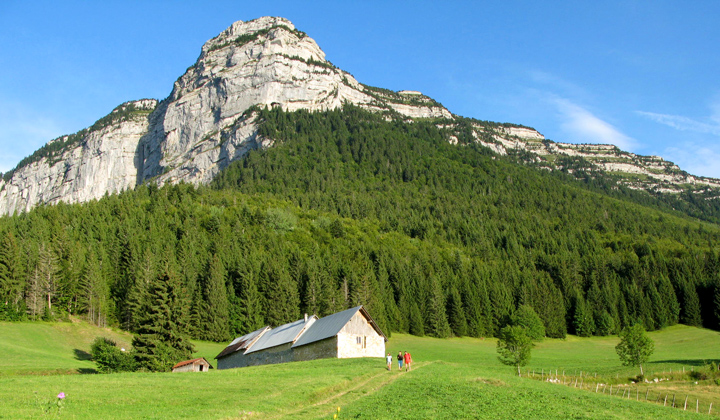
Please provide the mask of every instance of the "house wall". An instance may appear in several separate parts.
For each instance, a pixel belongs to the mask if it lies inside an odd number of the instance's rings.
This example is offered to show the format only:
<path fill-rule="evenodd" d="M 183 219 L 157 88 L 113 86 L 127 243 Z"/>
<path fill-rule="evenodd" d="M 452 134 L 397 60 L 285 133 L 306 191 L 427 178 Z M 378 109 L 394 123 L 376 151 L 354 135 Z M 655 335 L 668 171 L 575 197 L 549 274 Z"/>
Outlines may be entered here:
<path fill-rule="evenodd" d="M 292 349 L 294 361 L 303 361 L 326 358 L 334 358 L 338 357 L 338 350 L 337 337 L 334 336 L 329 338 Z"/>
<path fill-rule="evenodd" d="M 244 355 L 246 363 L 246 366 L 252 366 L 270 364 L 284 363 L 293 361 L 293 354 L 291 349 L 292 343 L 287 343 L 281 345 Z"/>
<path fill-rule="evenodd" d="M 243 354 L 244 350 L 241 350 L 236 352 L 218 359 L 217 360 L 217 369 L 228 369 L 233 368 L 244 367 L 248 366 L 245 354 Z"/>
<path fill-rule="evenodd" d="M 371 357 L 385 357 L 385 341 L 384 337 L 378 334 L 362 314 L 359 310 L 337 335 L 338 345 L 338 358 Z M 356 340 L 360 337 L 360 345 Z M 363 346 L 363 340 L 366 345 Z"/>
<path fill-rule="evenodd" d="M 194 363 L 196 364 L 190 364 L 186 365 L 173 369 L 173 372 L 185 372 L 200 371 L 200 367 L 202 364 L 203 368 L 203 371 L 207 371 L 210 367 L 203 365 L 205 364 Z"/>

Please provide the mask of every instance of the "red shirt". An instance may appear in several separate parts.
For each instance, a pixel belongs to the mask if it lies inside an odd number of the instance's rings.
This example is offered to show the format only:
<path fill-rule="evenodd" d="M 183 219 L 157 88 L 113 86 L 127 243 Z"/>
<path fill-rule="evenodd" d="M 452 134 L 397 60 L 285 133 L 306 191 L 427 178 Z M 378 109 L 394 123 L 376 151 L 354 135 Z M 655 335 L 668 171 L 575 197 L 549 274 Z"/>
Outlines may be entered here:
<path fill-rule="evenodd" d="M 411 357 L 410 353 L 405 353 L 404 356 L 404 361 L 406 364 L 411 363 L 412 360 Z"/>

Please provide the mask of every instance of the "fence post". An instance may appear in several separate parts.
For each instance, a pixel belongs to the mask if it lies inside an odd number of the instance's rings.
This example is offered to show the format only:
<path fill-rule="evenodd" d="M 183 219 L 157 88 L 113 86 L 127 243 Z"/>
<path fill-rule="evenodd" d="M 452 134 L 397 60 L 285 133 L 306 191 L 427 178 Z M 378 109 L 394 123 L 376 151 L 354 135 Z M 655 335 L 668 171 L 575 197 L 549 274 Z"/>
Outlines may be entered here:
<path fill-rule="evenodd" d="M 664 401 L 664 406 L 666 406 L 667 399 L 668 395 L 666 394 Z"/>
<path fill-rule="evenodd" d="M 596 394 L 598 392 L 599 384 L 598 382 L 596 385 L 596 392 L 595 390 Z"/>
<path fill-rule="evenodd" d="M 712 406 L 712 402 L 711 402 L 709 407 L 708 414 L 709 415 L 711 414 Z"/>
<path fill-rule="evenodd" d="M 687 396 L 686 394 L 686 398 L 684 404 L 684 409 L 686 412 L 687 406 L 688 394 Z"/>
<path fill-rule="evenodd" d="M 648 400 L 649 388 L 647 388 L 646 393 L 645 401 L 646 401 Z"/>
<path fill-rule="evenodd" d="M 672 405 L 673 409 L 675 406 L 675 399 L 676 395 L 674 394 L 673 396 Z"/>

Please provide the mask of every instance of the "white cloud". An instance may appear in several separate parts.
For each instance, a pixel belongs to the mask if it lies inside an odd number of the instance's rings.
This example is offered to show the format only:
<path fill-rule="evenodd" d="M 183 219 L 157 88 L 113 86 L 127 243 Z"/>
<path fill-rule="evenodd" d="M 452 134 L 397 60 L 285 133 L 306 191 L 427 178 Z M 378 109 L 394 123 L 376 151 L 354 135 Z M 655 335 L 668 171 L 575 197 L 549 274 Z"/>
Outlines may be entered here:
<path fill-rule="evenodd" d="M 672 156 L 675 163 L 683 169 L 692 174 L 720 178 L 720 153 L 717 148 L 709 147 L 705 144 L 693 142 L 685 142 L 679 147 L 667 147 L 663 153 L 667 156 Z"/>
<path fill-rule="evenodd" d="M 681 131 L 692 131 L 720 136 L 720 105 L 718 109 L 713 111 L 716 112 L 707 120 L 710 122 L 705 122 L 689 118 L 684 116 L 664 114 L 642 111 L 635 111 L 640 115 L 644 116 L 658 123 L 663 124 Z"/>
<path fill-rule="evenodd" d="M 586 109 L 566 99 L 554 96 L 551 101 L 557 108 L 561 115 L 562 120 L 561 127 L 568 135 L 568 140 L 573 143 L 589 143 L 612 144 L 627 152 L 636 146 L 636 141 L 632 138 L 624 134 L 612 125 L 596 116 Z"/>
<path fill-rule="evenodd" d="M 708 106 L 710 111 L 709 117 L 703 118 L 692 118 L 679 115 L 665 114 L 643 111 L 636 111 L 637 114 L 641 115 L 661 124 L 674 128 L 681 131 L 689 131 L 720 136 L 720 95 L 716 95 L 710 102 Z"/>

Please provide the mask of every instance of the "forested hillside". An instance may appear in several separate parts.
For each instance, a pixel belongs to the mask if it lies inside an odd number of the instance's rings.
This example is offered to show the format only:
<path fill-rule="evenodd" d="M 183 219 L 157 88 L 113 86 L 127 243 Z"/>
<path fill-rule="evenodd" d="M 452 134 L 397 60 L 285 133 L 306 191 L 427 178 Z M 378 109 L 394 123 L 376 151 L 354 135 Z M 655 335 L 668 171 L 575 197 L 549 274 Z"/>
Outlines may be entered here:
<path fill-rule="evenodd" d="M 458 146 L 448 143 L 449 130 L 439 121 L 419 120 L 409 123 L 347 106 L 341 110 L 320 113 L 259 110 L 260 136 L 275 140 L 275 147 L 251 152 L 221 173 L 211 187 L 149 185 L 81 205 L 42 206 L 28 213 L 0 219 L 0 319 L 63 317 L 66 313 L 83 314 L 97 324 L 114 323 L 134 332 L 144 312 L 150 283 L 169 278 L 182 303 L 180 324 L 197 339 L 224 340 L 268 324 L 274 326 L 300 318 L 303 312 L 322 316 L 363 303 L 383 330 L 435 335 L 494 335 L 521 303 L 533 307 L 545 324 L 547 336 L 610 334 L 638 320 L 651 330 L 678 323 L 720 328 L 720 227 L 680 215 L 646 194 L 611 188 L 596 177 L 582 181 L 568 175 L 517 164 L 524 156 L 500 157 L 460 136 Z"/>

